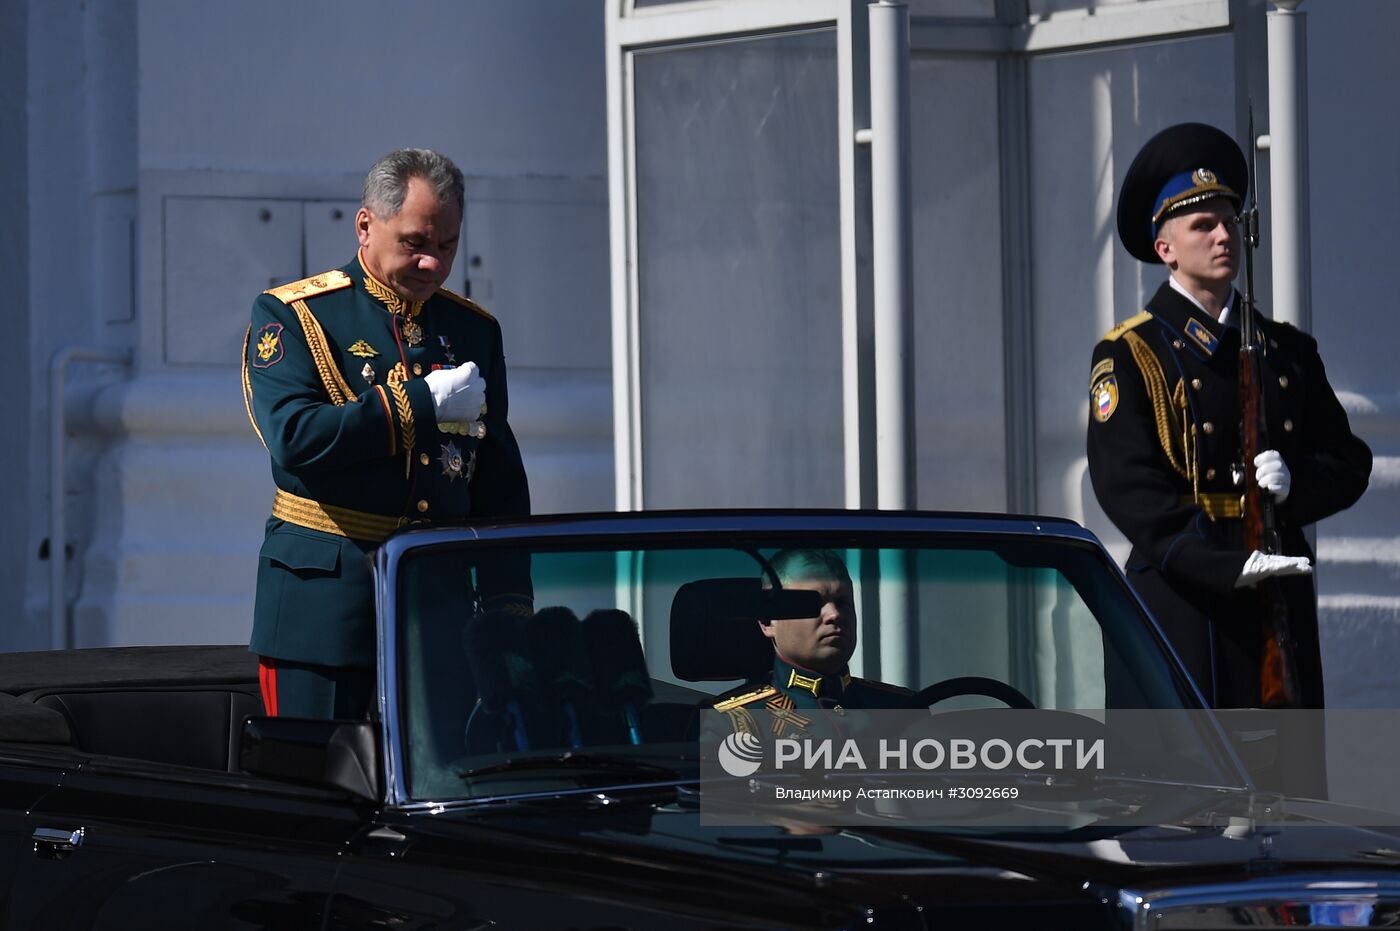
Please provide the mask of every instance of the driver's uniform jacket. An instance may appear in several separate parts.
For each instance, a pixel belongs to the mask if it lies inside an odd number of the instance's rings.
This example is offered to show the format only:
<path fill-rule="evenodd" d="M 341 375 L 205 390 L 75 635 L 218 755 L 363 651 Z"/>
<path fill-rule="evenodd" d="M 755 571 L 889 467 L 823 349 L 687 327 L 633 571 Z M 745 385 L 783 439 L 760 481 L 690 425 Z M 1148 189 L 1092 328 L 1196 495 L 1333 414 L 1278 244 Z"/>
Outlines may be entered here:
<path fill-rule="evenodd" d="M 366 555 L 399 527 L 411 523 L 530 512 L 528 485 L 518 446 L 507 421 L 508 393 L 501 330 L 495 318 L 473 302 L 442 289 L 424 302 L 408 303 L 366 271 L 358 258 L 342 268 L 268 290 L 255 301 L 243 355 L 243 389 L 248 416 L 269 454 L 276 493 L 259 561 L 251 651 L 270 658 L 332 666 L 370 666 L 375 654 L 373 583 Z M 434 369 L 475 362 L 486 385 L 486 414 L 452 433 L 441 431 L 425 376 Z M 475 592 L 465 583 L 454 586 L 441 610 L 464 615 Z M 497 576 L 497 594 L 528 593 L 528 579 L 519 574 L 507 580 Z"/>
<path fill-rule="evenodd" d="M 1240 330 L 1220 323 L 1164 282 L 1143 311 L 1106 334 L 1093 350 L 1087 447 L 1090 476 L 1099 504 L 1133 546 L 1124 569 L 1211 704 L 1221 708 L 1259 705 L 1259 657 L 1263 643 L 1259 594 L 1234 586 L 1247 559 L 1241 516 L 1243 470 L 1254 465 L 1241 463 L 1241 415 L 1238 379 Z M 1260 376 L 1268 429 L 1258 448 L 1278 450 L 1292 475 L 1290 495 L 1275 510 L 1282 554 L 1313 557 L 1302 528 L 1352 505 L 1366 489 L 1373 459 L 1368 446 L 1351 432 L 1347 415 L 1329 383 L 1314 338 L 1293 327 L 1264 318 L 1258 315 L 1263 353 Z M 1294 641 L 1303 707 L 1322 708 L 1323 693 L 1315 592 L 1311 576 L 1279 579 Z"/>
<path fill-rule="evenodd" d="M 839 714 L 847 709 L 909 709 L 915 706 L 916 693 L 906 688 L 851 676 L 844 668 L 840 675 L 823 675 L 775 656 L 771 672 L 766 682 L 757 682 L 736 688 L 720 696 L 713 705 L 714 710 L 727 714 L 736 732 L 752 733 L 756 736 L 780 737 L 808 733 L 815 719 L 802 712 L 829 711 Z"/>

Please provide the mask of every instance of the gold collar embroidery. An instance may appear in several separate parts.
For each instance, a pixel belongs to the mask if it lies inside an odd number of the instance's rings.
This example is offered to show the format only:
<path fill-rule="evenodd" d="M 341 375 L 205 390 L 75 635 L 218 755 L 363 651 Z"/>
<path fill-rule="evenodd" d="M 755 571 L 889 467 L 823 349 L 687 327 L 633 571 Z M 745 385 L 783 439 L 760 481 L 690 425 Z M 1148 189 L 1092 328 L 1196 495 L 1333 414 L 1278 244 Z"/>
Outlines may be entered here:
<path fill-rule="evenodd" d="M 402 316 L 411 320 L 420 314 L 425 302 L 417 301 L 410 303 L 387 286 L 370 273 L 364 263 L 362 253 L 356 256 L 364 275 L 365 290 L 372 296 L 384 304 L 391 313 Z"/>

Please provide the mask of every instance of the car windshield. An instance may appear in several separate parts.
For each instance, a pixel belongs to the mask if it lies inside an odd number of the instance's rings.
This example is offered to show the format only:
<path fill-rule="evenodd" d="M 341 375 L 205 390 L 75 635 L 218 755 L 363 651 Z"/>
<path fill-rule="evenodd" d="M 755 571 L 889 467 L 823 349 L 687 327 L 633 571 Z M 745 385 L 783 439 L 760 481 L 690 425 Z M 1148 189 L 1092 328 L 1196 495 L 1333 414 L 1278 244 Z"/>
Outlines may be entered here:
<path fill-rule="evenodd" d="M 699 716 L 704 709 L 772 684 L 776 674 L 837 706 L 853 681 L 867 701 L 944 711 L 973 708 L 1102 709 L 1182 709 L 1196 706 L 1192 694 L 1105 552 L 1091 540 L 1069 536 L 993 533 L 903 535 L 788 530 L 781 532 L 551 536 L 528 542 L 440 533 L 403 549 L 393 581 L 387 635 L 393 643 L 389 712 L 402 748 L 400 780 L 405 802 L 543 796 L 562 789 L 688 785 L 699 780 Z M 827 669 L 829 688 L 802 682 Z M 1177 754 L 1202 753 L 1197 736 Z"/>

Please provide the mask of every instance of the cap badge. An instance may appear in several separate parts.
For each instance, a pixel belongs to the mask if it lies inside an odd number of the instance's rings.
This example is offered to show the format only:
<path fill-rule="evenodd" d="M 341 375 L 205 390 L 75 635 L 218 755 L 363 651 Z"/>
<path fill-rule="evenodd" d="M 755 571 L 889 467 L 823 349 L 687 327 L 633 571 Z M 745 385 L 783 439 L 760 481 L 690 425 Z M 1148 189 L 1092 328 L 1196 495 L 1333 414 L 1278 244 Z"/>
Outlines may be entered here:
<path fill-rule="evenodd" d="M 1193 173 L 1192 180 L 1197 186 L 1212 185 L 1217 184 L 1217 178 L 1214 172 L 1205 168 L 1198 168 Z"/>

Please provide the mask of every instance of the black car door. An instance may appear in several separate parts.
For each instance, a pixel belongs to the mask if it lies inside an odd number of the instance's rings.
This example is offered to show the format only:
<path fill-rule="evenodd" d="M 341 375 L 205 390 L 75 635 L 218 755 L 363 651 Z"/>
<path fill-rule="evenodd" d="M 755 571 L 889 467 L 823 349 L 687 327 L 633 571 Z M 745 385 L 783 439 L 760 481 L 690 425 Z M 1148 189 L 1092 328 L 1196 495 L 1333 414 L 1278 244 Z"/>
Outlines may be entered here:
<path fill-rule="evenodd" d="M 371 815 L 365 808 L 336 792 L 294 786 L 256 777 L 113 757 L 95 757 L 41 800 L 30 819 L 41 837 L 16 873 L 17 890 L 9 902 L 7 927 L 43 929 L 305 929 L 322 927 L 341 852 Z"/>
<path fill-rule="evenodd" d="M 31 856 L 32 837 L 37 825 L 31 813 L 39 802 L 59 785 L 65 772 L 79 763 L 70 747 L 24 746 L 0 746 L 0 919 L 7 915 L 10 902 L 23 893 L 23 885 L 17 882 Z"/>

